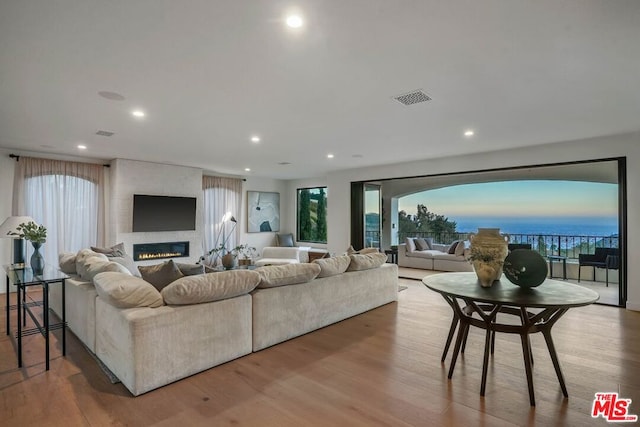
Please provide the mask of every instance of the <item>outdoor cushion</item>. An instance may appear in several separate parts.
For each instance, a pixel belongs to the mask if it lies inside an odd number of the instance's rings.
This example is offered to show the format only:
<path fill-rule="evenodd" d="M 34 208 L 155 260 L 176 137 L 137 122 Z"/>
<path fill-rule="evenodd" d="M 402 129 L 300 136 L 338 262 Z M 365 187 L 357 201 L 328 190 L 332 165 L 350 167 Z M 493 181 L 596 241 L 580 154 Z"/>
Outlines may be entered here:
<path fill-rule="evenodd" d="M 422 258 L 429 259 L 433 258 L 435 254 L 442 254 L 443 252 L 435 250 L 428 250 L 426 251 L 417 251 L 410 253 L 407 254 L 407 257 L 416 258 Z"/>
<path fill-rule="evenodd" d="M 368 254 L 354 254 L 350 255 L 351 261 L 347 271 L 358 271 L 376 268 L 380 267 L 383 264 L 387 261 L 387 255 L 383 253 L 372 253 Z"/>
<path fill-rule="evenodd" d="M 455 254 L 456 247 L 459 245 L 457 244 L 461 241 L 455 240 L 457 241 L 453 241 L 449 247 L 447 253 L 451 254 Z"/>
<path fill-rule="evenodd" d="M 116 272 L 104 272 L 94 276 L 94 285 L 99 297 L 112 306 L 120 308 L 147 307 L 159 307 L 163 305 L 163 300 L 161 295 L 154 286 L 140 278 L 127 274 Z"/>
<path fill-rule="evenodd" d="M 416 251 L 416 244 L 415 246 L 414 238 L 411 238 L 407 237 L 406 239 L 405 237 L 406 248 L 407 252 L 412 252 Z"/>
<path fill-rule="evenodd" d="M 186 276 L 175 281 L 162 289 L 161 294 L 167 304 L 179 305 L 196 304 L 226 299 L 249 293 L 257 286 L 260 280 L 260 276 L 256 271 L 250 270 L 232 270 L 198 275 Z"/>
<path fill-rule="evenodd" d="M 331 258 L 316 259 L 312 262 L 320 266 L 320 272 L 317 277 L 319 278 L 332 276 L 344 273 L 350 265 L 351 259 L 349 255 L 344 255 Z"/>
<path fill-rule="evenodd" d="M 266 288 L 305 283 L 315 279 L 319 274 L 322 268 L 316 263 L 295 263 L 297 264 L 277 265 L 262 267 L 255 270 L 259 273 L 261 279 L 258 288 Z"/>

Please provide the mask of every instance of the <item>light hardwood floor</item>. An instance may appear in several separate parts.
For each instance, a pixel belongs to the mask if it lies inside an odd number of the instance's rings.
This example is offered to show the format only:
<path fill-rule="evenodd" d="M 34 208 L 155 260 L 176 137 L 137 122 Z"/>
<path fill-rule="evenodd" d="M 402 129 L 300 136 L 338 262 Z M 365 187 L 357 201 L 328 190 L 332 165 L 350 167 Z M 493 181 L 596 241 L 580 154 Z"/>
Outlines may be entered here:
<path fill-rule="evenodd" d="M 451 311 L 442 298 L 414 280 L 400 279 L 407 289 L 399 293 L 399 301 L 303 336 L 233 361 L 135 398 L 120 384 L 112 385 L 73 335 L 68 333 L 67 357 L 60 355 L 60 330 L 53 335 L 51 371 L 44 370 L 43 338 L 34 335 L 25 339 L 25 368 L 17 370 L 14 344 L 5 334 L 0 339 L 0 426 L 7 426 L 200 426 L 246 425 L 251 426 L 363 426 L 378 425 L 401 426 L 439 426 L 608 425 L 604 420 L 589 417 L 595 392 L 614 391 L 632 400 L 631 413 L 640 414 L 640 313 L 604 306 L 592 306 L 570 310 L 554 328 L 554 336 L 570 397 L 563 398 L 542 337 L 534 334 L 532 341 L 535 361 L 534 377 L 537 406 L 530 408 L 519 337 L 498 335 L 495 354 L 490 361 L 486 397 L 479 396 L 484 338 L 482 332 L 472 329 L 465 355 L 459 359 L 453 379 L 446 380 L 449 359 L 442 365 L 440 357 L 451 319 Z"/>

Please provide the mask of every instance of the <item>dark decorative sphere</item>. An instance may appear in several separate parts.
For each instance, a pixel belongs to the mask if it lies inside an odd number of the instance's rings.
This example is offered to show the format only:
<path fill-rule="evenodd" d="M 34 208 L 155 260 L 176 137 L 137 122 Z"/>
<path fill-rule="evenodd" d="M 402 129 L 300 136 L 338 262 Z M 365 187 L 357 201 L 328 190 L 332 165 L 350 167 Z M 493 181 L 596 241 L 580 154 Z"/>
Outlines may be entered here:
<path fill-rule="evenodd" d="M 528 288 L 535 287 L 543 283 L 547 275 L 548 269 L 546 260 L 536 251 L 527 249 L 518 249 L 512 251 L 505 259 L 503 269 L 505 275 L 509 281 L 519 286 Z"/>

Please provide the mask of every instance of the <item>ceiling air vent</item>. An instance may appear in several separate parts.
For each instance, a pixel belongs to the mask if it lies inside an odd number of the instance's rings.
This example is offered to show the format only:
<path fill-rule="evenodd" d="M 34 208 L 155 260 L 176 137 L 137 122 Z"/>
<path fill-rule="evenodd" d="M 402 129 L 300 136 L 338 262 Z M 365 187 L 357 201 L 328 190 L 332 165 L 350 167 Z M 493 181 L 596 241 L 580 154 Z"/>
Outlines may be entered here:
<path fill-rule="evenodd" d="M 430 101 L 433 99 L 421 90 L 417 90 L 409 93 L 404 94 L 393 97 L 397 101 L 405 105 L 410 105 L 423 102 Z"/>
<path fill-rule="evenodd" d="M 96 133 L 96 135 L 102 136 L 109 137 L 115 134 L 113 133 L 115 132 L 106 131 L 102 130 L 98 130 Z"/>

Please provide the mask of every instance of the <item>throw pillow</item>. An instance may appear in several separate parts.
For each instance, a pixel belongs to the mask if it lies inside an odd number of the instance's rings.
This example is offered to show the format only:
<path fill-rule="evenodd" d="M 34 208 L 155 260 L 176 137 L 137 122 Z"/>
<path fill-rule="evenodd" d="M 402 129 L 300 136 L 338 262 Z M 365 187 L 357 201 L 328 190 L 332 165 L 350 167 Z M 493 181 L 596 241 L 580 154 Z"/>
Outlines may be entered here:
<path fill-rule="evenodd" d="M 417 250 L 421 251 L 430 250 L 432 249 L 431 245 L 423 238 L 417 238 L 413 240 L 415 241 L 414 242 Z"/>
<path fill-rule="evenodd" d="M 465 242 L 463 241 L 459 241 L 455 249 L 455 250 L 454 254 L 457 256 L 464 256 L 465 248 Z"/>
<path fill-rule="evenodd" d="M 377 253 L 379 252 L 378 248 L 373 248 L 369 247 L 371 248 L 364 248 L 357 252 L 357 253 L 362 254 Z"/>
<path fill-rule="evenodd" d="M 306 283 L 314 279 L 319 275 L 321 268 L 317 263 L 297 263 L 295 264 L 277 265 L 261 267 L 255 270 L 259 273 L 261 279 L 258 288 L 266 288 Z"/>
<path fill-rule="evenodd" d="M 351 260 L 347 271 L 358 271 L 371 269 L 379 267 L 387 261 L 387 255 L 383 253 L 371 253 L 369 254 L 354 254 L 350 255 Z"/>
<path fill-rule="evenodd" d="M 449 247 L 447 253 L 450 254 L 455 254 L 456 247 L 458 246 L 459 242 L 458 240 L 454 241 L 453 241 Z"/>
<path fill-rule="evenodd" d="M 356 251 L 351 244 L 347 250 L 346 249 L 346 254 L 349 255 L 355 253 L 356 253 Z"/>
<path fill-rule="evenodd" d="M 415 245 L 414 238 L 411 238 L 407 237 L 406 239 L 405 237 L 406 251 L 408 252 L 412 252 L 416 251 L 416 247 Z"/>
<path fill-rule="evenodd" d="M 87 268 L 87 261 L 93 258 L 98 258 L 103 261 L 108 261 L 107 255 L 97 253 L 89 249 L 81 249 L 76 256 L 76 271 L 78 275 L 82 278 L 84 278 L 86 274 Z"/>
<path fill-rule="evenodd" d="M 320 272 L 317 277 L 319 278 L 328 277 L 344 273 L 349 266 L 351 259 L 348 255 L 344 255 L 331 258 L 317 259 L 312 262 L 320 266 Z"/>
<path fill-rule="evenodd" d="M 174 260 L 169 260 L 169 261 L 159 264 L 148 266 L 139 266 L 138 268 L 144 280 L 150 283 L 159 291 L 160 291 L 166 286 L 176 280 L 184 276 L 173 261 Z"/>
<path fill-rule="evenodd" d="M 90 248 L 95 252 L 104 254 L 108 256 L 113 256 L 115 257 L 124 255 L 126 253 L 123 242 L 122 242 L 108 248 L 92 247 Z"/>
<path fill-rule="evenodd" d="M 294 240 L 292 232 L 287 234 L 276 234 L 276 242 L 277 246 L 282 247 L 293 247 L 294 245 Z"/>
<path fill-rule="evenodd" d="M 204 264 L 199 264 L 179 263 L 175 263 L 177 267 L 184 276 L 200 275 L 205 273 L 205 268 Z"/>
<path fill-rule="evenodd" d="M 256 271 L 248 270 L 233 270 L 194 276 L 186 276 L 175 281 L 162 289 L 161 294 L 167 304 L 180 305 L 203 303 L 208 302 L 231 298 L 240 295 L 247 294 L 257 286 L 260 280 L 260 276 Z"/>
<path fill-rule="evenodd" d="M 70 252 L 60 252 L 59 255 L 59 266 L 62 272 L 66 274 L 76 274 L 76 253 Z"/>
<path fill-rule="evenodd" d="M 139 278 L 130 275 L 117 272 L 104 272 L 97 274 L 94 278 L 94 285 L 99 296 L 106 302 L 115 307 L 121 308 L 148 307 L 156 308 L 164 304 L 161 294 L 149 283 Z"/>
<path fill-rule="evenodd" d="M 121 265 L 115 262 L 105 261 L 101 259 L 96 257 L 92 257 L 87 260 L 86 265 L 86 271 L 82 278 L 88 281 L 93 280 L 96 275 L 103 272 L 119 272 L 127 275 L 131 275 L 128 269 Z"/>
<path fill-rule="evenodd" d="M 123 266 L 128 269 L 131 274 L 135 276 L 140 277 L 141 275 L 132 257 L 126 253 L 121 256 L 111 256 L 107 255 L 109 261 L 115 262 Z"/>

